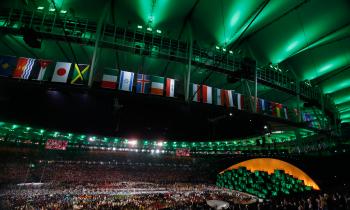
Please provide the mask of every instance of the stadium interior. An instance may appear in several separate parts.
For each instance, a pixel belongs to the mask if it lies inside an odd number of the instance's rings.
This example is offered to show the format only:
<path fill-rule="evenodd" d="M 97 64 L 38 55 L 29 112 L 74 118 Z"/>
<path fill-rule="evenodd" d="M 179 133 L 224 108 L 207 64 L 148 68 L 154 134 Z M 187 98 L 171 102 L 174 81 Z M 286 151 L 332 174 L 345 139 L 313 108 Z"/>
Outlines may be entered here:
<path fill-rule="evenodd" d="M 0 209 L 238 209 L 261 210 L 289 209 L 302 210 L 350 210 L 350 186 L 348 164 L 350 154 L 350 1 L 346 0 L 235 0 L 1 0 L 0 9 Z"/>

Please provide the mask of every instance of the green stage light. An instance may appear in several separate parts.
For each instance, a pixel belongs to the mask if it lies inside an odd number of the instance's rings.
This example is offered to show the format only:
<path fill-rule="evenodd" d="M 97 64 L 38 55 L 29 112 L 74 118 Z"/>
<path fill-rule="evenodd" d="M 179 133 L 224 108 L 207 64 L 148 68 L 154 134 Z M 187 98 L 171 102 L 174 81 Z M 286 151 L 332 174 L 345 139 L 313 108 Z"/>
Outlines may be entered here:
<path fill-rule="evenodd" d="M 228 52 L 231 54 L 233 54 L 233 51 L 231 50 Z M 231 113 L 231 115 L 232 115 L 232 114 Z"/>
<path fill-rule="evenodd" d="M 37 10 L 43 10 L 45 8 L 43 6 L 39 6 L 38 5 Z"/>
<path fill-rule="evenodd" d="M 15 129 L 19 127 L 18 125 L 14 124 L 13 126 L 12 124 L 12 129 Z"/>
<path fill-rule="evenodd" d="M 219 50 L 221 48 L 218 46 L 216 46 L 216 49 Z"/>
<path fill-rule="evenodd" d="M 66 14 L 67 12 L 67 10 L 61 10 L 60 13 L 62 14 Z"/>
<path fill-rule="evenodd" d="M 224 51 L 222 52 L 226 52 L 226 48 L 221 49 Z"/>
<path fill-rule="evenodd" d="M 26 129 L 28 132 L 31 128 L 30 127 L 26 127 Z"/>
<path fill-rule="evenodd" d="M 160 34 L 162 33 L 162 31 L 158 29 L 155 31 Z"/>
<path fill-rule="evenodd" d="M 138 29 L 142 29 L 144 27 L 142 25 L 138 25 L 137 27 Z"/>
<path fill-rule="evenodd" d="M 42 134 L 46 131 L 44 129 L 40 129 L 40 133 Z"/>
<path fill-rule="evenodd" d="M 152 31 L 152 28 L 148 27 L 147 30 L 148 31 Z"/>
<path fill-rule="evenodd" d="M 50 8 L 49 10 L 50 12 L 54 12 L 56 10 L 54 8 Z"/>

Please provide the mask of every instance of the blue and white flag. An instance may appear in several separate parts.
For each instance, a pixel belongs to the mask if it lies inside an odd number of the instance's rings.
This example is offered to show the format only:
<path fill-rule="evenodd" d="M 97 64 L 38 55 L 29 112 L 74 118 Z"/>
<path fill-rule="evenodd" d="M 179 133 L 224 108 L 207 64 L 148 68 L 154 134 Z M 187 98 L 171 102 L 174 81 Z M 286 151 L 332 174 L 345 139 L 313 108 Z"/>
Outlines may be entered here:
<path fill-rule="evenodd" d="M 132 90 L 134 77 L 134 73 L 132 72 L 125 71 L 121 71 L 120 75 L 119 86 L 119 90 L 127 91 L 131 92 Z"/>

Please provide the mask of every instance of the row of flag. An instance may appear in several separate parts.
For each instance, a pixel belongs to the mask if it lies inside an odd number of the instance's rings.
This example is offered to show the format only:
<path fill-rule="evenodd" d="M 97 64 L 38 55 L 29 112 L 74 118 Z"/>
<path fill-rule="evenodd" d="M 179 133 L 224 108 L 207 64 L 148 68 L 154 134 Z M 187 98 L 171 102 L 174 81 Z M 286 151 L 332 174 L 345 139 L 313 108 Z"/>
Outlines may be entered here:
<path fill-rule="evenodd" d="M 22 57 L 18 58 L 13 56 L 0 56 L 0 76 L 16 78 L 27 80 L 47 80 L 48 75 L 47 70 L 48 66 L 53 63 L 51 60 L 35 59 Z M 69 62 L 56 62 L 54 70 L 50 81 L 54 82 L 65 83 L 69 82 L 72 84 L 87 84 L 89 79 L 90 71 L 90 65 L 86 64 L 73 64 Z M 71 68 L 73 65 L 73 69 Z M 70 72 L 73 71 L 73 73 Z"/>
<path fill-rule="evenodd" d="M 127 71 L 112 69 L 105 69 L 102 76 L 101 85 L 102 88 L 115 89 L 132 92 L 135 86 L 136 93 L 159 95 L 164 95 L 168 97 L 175 97 L 175 89 L 177 81 L 175 79 L 137 73 Z M 13 56 L 0 56 L 0 76 L 18 78 L 28 80 L 49 80 L 49 76 L 47 70 L 48 66 L 53 63 L 51 60 L 35 59 L 22 57 L 18 58 Z M 245 96 L 232 90 L 221 89 L 199 84 L 191 83 L 190 94 L 191 101 L 230 107 L 234 107 L 240 110 L 245 110 L 245 104 Z M 87 64 L 74 64 L 67 62 L 56 62 L 50 81 L 54 82 L 76 84 L 87 84 L 89 79 L 90 71 L 90 66 Z M 288 119 L 288 111 L 287 107 L 281 104 L 258 98 L 256 106 L 258 112 L 275 116 L 281 118 Z"/>
<path fill-rule="evenodd" d="M 101 87 L 111 89 L 117 89 L 131 92 L 133 91 L 134 83 L 136 80 L 135 90 L 136 88 L 136 93 L 148 94 L 159 95 L 164 95 L 164 91 L 167 97 L 175 97 L 175 79 L 143 74 L 137 73 L 135 81 L 135 73 L 133 72 L 125 71 L 121 70 L 118 79 L 118 70 L 114 69 L 105 69 L 101 82 Z M 164 85 L 165 82 L 165 87 Z"/>

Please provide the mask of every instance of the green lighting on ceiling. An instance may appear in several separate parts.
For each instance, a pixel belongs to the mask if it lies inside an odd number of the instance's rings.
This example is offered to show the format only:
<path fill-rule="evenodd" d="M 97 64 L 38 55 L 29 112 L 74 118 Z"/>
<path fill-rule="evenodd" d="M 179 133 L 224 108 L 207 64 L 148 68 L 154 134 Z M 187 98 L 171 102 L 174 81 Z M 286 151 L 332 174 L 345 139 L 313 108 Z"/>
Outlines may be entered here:
<path fill-rule="evenodd" d="M 43 10 L 45 8 L 43 6 L 39 6 L 38 5 L 37 10 Z"/>
<path fill-rule="evenodd" d="M 216 49 L 219 50 L 221 48 L 218 46 L 216 46 Z"/>
<path fill-rule="evenodd" d="M 13 126 L 12 124 L 12 129 L 15 129 L 19 127 L 19 126 L 14 124 Z"/>
<path fill-rule="evenodd" d="M 152 31 L 152 28 L 148 27 L 147 30 L 148 31 Z"/>
<path fill-rule="evenodd" d="M 226 52 L 226 48 L 221 49 L 225 52 Z"/>
<path fill-rule="evenodd" d="M 349 95 L 345 97 L 341 97 L 334 99 L 334 102 L 336 105 L 344 103 L 350 101 L 350 95 Z"/>
<path fill-rule="evenodd" d="M 42 134 L 46 131 L 44 129 L 40 129 L 40 133 Z"/>
<path fill-rule="evenodd" d="M 158 29 L 155 31 L 160 34 L 162 33 L 162 31 Z"/>
<path fill-rule="evenodd" d="M 138 29 L 142 29 L 144 27 L 142 25 L 138 25 L 137 27 Z"/>
<path fill-rule="evenodd" d="M 241 15 L 240 11 L 237 11 L 232 17 L 230 21 L 230 26 L 235 26 L 239 20 L 239 19 Z"/>
<path fill-rule="evenodd" d="M 157 25 L 166 18 L 166 15 L 168 15 L 170 10 L 172 9 L 170 5 L 173 1 L 165 0 L 138 0 L 138 3 L 139 7 L 137 7 L 139 16 L 142 18 L 146 25 L 149 25 L 153 27 Z"/>
<path fill-rule="evenodd" d="M 350 113 L 346 113 L 348 114 L 342 114 L 340 117 L 340 119 L 343 119 L 350 118 Z"/>
<path fill-rule="evenodd" d="M 297 41 L 292 42 L 287 48 L 287 51 L 290 51 L 294 49 L 295 47 L 296 49 L 296 45 L 297 46 L 299 42 Z"/>
<path fill-rule="evenodd" d="M 67 12 L 67 10 L 61 10 L 60 13 L 62 14 L 66 14 Z"/>
<path fill-rule="evenodd" d="M 54 12 L 56 10 L 54 8 L 50 8 L 49 10 L 50 12 Z"/>
<path fill-rule="evenodd" d="M 334 80 L 332 83 L 334 84 L 328 84 L 330 85 L 325 84 L 324 87 L 324 93 L 328 94 L 333 93 L 342 89 L 350 87 L 350 79 L 344 78 L 341 79 L 346 79 L 342 81 L 340 80 Z"/>
<path fill-rule="evenodd" d="M 233 54 L 233 51 L 231 50 L 228 52 L 231 54 Z"/>

